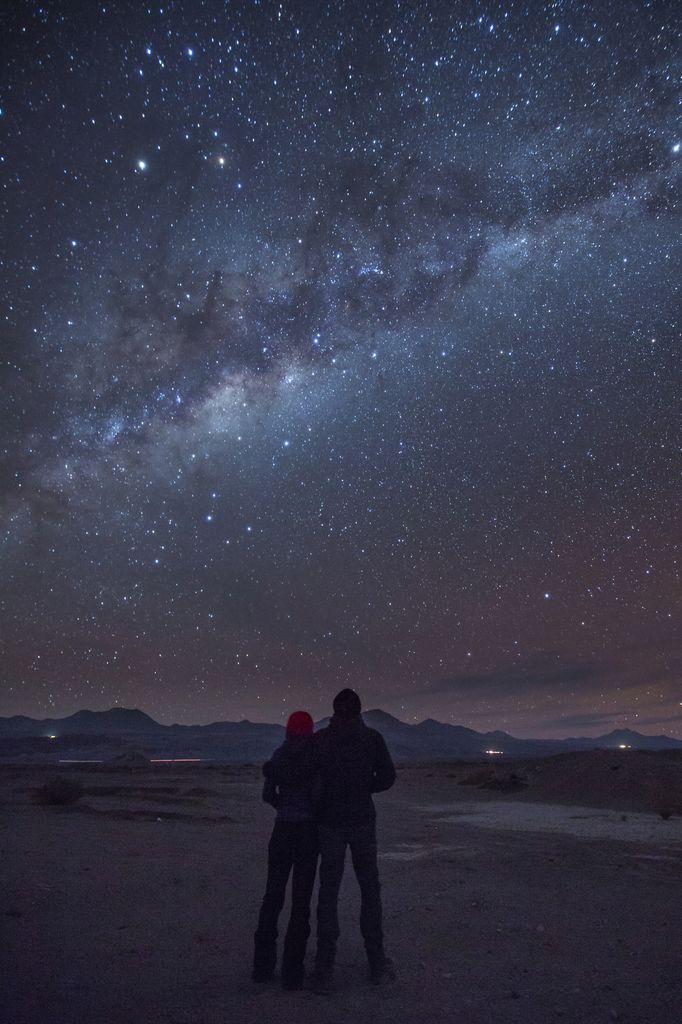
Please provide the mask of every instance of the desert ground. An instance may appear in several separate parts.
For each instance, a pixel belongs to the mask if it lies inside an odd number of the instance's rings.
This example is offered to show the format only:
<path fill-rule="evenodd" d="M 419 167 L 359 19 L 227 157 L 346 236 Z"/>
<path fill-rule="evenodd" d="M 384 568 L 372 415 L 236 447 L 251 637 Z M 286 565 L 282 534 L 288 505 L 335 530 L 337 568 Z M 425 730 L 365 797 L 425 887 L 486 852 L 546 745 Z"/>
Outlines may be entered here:
<path fill-rule="evenodd" d="M 2 1019 L 15 1024 L 262 1024 L 317 1024 L 460 1021 L 464 1024 L 544 1024 L 548 1022 L 678 1024 L 682 1018 L 682 760 L 677 756 L 600 753 L 494 769 L 459 764 L 401 768 L 394 790 L 376 797 L 387 950 L 396 961 L 397 980 L 376 988 L 368 982 L 359 932 L 357 887 L 348 864 L 341 895 L 341 928 L 335 990 L 330 996 L 282 991 L 277 982 L 255 986 L 250 979 L 251 941 L 265 880 L 267 844 L 274 812 L 261 801 L 259 767 L 158 766 L 135 768 L 74 766 L 59 772 L 81 782 L 85 794 L 71 806 L 36 805 L 34 790 L 54 774 L 54 769 L 0 766 L 0 966 Z"/>

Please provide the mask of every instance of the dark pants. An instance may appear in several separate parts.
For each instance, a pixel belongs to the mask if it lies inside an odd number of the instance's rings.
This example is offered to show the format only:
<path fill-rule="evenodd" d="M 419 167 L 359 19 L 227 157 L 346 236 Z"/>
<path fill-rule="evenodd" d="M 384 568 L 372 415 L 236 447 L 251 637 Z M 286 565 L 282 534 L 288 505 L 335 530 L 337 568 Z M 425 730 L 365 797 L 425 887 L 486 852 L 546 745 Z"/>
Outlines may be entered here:
<path fill-rule="evenodd" d="M 360 887 L 361 898 L 360 926 L 370 966 L 380 963 L 384 957 L 380 889 L 377 862 L 377 849 L 375 823 L 333 826 L 320 825 L 319 830 L 320 855 L 320 884 L 317 914 L 317 949 L 316 970 L 325 973 L 332 969 L 339 931 L 338 914 L 338 896 L 344 870 L 346 847 L 350 847 L 353 868 Z"/>
<path fill-rule="evenodd" d="M 281 972 L 282 982 L 286 984 L 301 984 L 304 974 L 304 960 L 307 942 L 310 932 L 310 902 L 316 874 L 318 855 L 317 826 L 311 822 L 275 822 L 268 849 L 268 872 L 265 896 L 261 907 L 255 937 L 253 978 L 263 980 L 272 976 L 276 964 L 277 922 L 284 903 L 289 876 L 293 871 L 290 918 L 285 938 Z"/>

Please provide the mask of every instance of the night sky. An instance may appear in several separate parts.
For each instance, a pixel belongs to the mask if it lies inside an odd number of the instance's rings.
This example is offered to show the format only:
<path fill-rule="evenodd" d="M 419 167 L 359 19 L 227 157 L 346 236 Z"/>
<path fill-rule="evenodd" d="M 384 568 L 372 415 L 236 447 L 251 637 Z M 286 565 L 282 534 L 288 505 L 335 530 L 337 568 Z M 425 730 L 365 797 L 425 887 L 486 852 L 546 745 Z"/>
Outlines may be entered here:
<path fill-rule="evenodd" d="M 572 2 L 100 3 L 7 4 L 2 22 L 2 433 L 0 714 L 65 715 L 83 707 L 139 706 L 160 721 L 279 720 L 299 706 L 321 718 L 342 685 L 408 722 L 428 718 L 528 736 L 595 735 L 619 726 L 682 736 L 679 550 L 682 71 L 679 6 L 672 2 Z"/>

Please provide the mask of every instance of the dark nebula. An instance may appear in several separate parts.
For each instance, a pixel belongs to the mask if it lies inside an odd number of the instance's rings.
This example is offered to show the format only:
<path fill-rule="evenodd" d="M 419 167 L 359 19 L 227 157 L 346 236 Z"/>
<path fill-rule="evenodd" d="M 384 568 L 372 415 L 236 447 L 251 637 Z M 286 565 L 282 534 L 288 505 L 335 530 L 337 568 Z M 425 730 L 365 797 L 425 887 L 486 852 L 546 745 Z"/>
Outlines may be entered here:
<path fill-rule="evenodd" d="M 2 14 L 1 151 L 3 184 L 1 545 L 3 665 L 0 714 L 61 715 L 81 707 L 138 706 L 164 722 L 250 718 L 277 722 L 296 705 L 322 717 L 342 685 L 409 722 L 428 717 L 523 735 L 597 734 L 612 724 L 680 735 L 680 317 L 682 178 L 682 70 L 679 8 L 675 2 L 283 3 L 14 2 Z"/>

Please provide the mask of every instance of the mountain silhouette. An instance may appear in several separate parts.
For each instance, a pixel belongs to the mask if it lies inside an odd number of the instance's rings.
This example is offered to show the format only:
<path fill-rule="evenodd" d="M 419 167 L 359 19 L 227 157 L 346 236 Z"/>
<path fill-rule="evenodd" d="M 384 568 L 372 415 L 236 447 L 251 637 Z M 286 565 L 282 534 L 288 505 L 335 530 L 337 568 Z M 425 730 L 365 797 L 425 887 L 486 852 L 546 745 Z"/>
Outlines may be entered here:
<path fill-rule="evenodd" d="M 283 725 L 265 723 L 220 721 L 202 725 L 162 725 L 141 710 L 116 707 L 105 711 L 81 710 L 67 717 L 38 720 L 20 715 L 0 719 L 0 759 L 49 750 L 72 751 L 86 744 L 89 751 L 97 750 L 98 738 L 103 755 L 109 756 L 113 743 L 120 752 L 122 742 L 131 741 L 148 756 L 189 756 L 225 762 L 262 762 L 284 737 Z M 363 713 L 364 723 L 381 731 L 394 757 L 400 762 L 438 760 L 541 757 L 562 752 L 588 750 L 597 748 L 618 749 L 622 746 L 649 750 L 682 749 L 682 740 L 664 736 L 647 736 L 628 729 L 617 729 L 598 737 L 572 737 L 556 740 L 520 739 L 500 730 L 482 733 L 463 726 L 440 722 L 430 718 L 415 724 L 409 724 L 380 709 L 371 709 Z M 329 723 L 325 717 L 315 725 L 319 729 Z"/>

